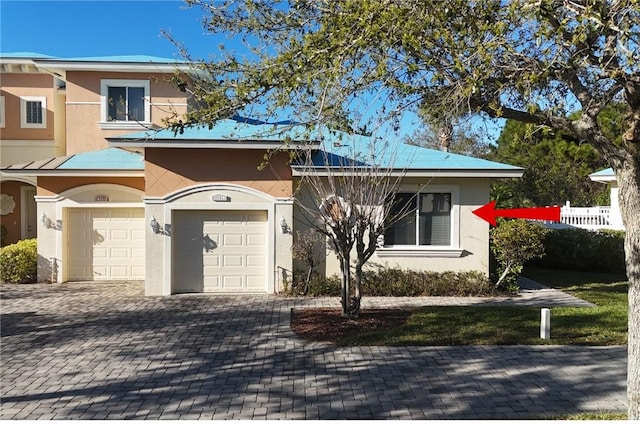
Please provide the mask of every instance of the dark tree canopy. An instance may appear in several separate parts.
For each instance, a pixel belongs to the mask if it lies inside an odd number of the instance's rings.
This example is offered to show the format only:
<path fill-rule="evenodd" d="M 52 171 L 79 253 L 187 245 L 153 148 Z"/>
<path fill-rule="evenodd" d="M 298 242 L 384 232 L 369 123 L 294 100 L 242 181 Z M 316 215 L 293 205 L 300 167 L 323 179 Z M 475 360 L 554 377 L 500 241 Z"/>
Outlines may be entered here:
<path fill-rule="evenodd" d="M 608 205 L 608 187 L 598 182 L 591 181 L 588 175 L 608 166 L 601 156 L 589 143 L 582 143 L 560 131 L 553 133 L 539 129 L 534 125 L 508 120 L 495 146 L 487 159 L 511 164 L 525 168 L 522 179 L 504 179 L 492 183 L 492 199 L 496 200 L 504 207 L 564 205 L 567 200 L 576 206 Z"/>

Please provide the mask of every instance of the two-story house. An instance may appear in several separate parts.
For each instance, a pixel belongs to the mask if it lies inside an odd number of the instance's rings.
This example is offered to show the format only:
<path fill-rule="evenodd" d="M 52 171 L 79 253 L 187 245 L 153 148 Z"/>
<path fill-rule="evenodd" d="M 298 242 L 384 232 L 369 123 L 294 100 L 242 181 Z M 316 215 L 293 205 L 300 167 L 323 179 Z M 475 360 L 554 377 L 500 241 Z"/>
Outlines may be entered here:
<path fill-rule="evenodd" d="M 0 55 L 2 70 L 2 222 L 9 231 L 8 242 L 29 237 L 37 230 L 40 280 L 60 282 L 84 280 L 144 280 L 147 295 L 166 295 L 183 292 L 244 292 L 275 293 L 281 290 L 283 275 L 295 269 L 291 251 L 295 231 L 306 229 L 303 213 L 294 201 L 316 204 L 298 184 L 309 170 L 291 163 L 288 151 L 298 142 L 313 146 L 314 172 L 338 167 L 339 159 L 355 155 L 351 149 L 369 150 L 374 138 L 344 134 L 336 144 L 336 132 L 315 133 L 292 126 L 279 126 L 237 117 L 219 121 L 213 128 L 190 128 L 179 134 L 160 129 L 171 112 L 183 113 L 190 107 L 188 98 L 169 83 L 167 78 L 186 64 L 166 59 L 143 57 L 120 57 L 59 59 L 34 55 Z M 521 177 L 522 168 L 398 143 L 391 156 L 378 158 L 403 179 L 399 195 L 411 211 L 390 229 L 372 262 L 413 269 L 487 272 L 489 259 L 488 225 L 471 212 L 489 201 L 489 180 L 495 177 Z M 322 272 L 329 275 L 340 272 L 336 258 L 328 249 Z M 270 157 L 269 167 L 259 168 L 265 153 L 280 149 Z M 324 163 L 328 157 L 337 164 Z"/>

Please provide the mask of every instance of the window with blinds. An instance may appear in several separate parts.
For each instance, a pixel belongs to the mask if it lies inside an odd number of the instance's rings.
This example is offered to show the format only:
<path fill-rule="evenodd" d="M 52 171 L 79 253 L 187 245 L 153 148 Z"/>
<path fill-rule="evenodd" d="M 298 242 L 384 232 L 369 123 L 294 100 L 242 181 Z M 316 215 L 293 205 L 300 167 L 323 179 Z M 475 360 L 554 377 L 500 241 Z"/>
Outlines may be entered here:
<path fill-rule="evenodd" d="M 46 116 L 47 110 L 46 101 L 46 97 L 42 96 L 25 96 L 20 98 L 20 124 L 22 128 L 46 128 Z"/>
<path fill-rule="evenodd" d="M 426 246 L 451 246 L 451 193 L 421 193 L 415 194 L 401 193 L 396 195 L 390 216 L 395 218 L 395 222 L 388 227 L 385 236 L 385 246 L 409 245 Z"/>

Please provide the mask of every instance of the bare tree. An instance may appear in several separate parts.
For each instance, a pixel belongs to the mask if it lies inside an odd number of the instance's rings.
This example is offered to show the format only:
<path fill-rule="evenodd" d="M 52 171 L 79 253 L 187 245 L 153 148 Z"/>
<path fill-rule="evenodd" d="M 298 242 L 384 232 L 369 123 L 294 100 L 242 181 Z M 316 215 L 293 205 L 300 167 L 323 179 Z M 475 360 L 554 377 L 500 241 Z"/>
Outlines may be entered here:
<path fill-rule="evenodd" d="M 376 152 L 371 145 L 349 149 L 345 156 L 336 155 L 326 150 L 307 151 L 298 156 L 302 160 L 293 167 L 301 179 L 299 189 L 301 196 L 296 198 L 302 201 L 298 203 L 308 226 L 327 238 L 330 247 L 339 260 L 342 286 L 341 293 L 342 317 L 357 318 L 361 308 L 363 267 L 375 252 L 384 237 L 384 233 L 388 226 L 404 214 L 404 209 L 400 209 L 401 213 L 391 214 L 394 198 L 399 188 L 400 181 L 404 175 L 404 169 L 395 169 L 391 163 L 382 164 L 376 163 L 376 158 L 384 157 L 390 159 L 380 151 Z M 371 151 L 367 154 L 359 153 L 358 148 L 366 148 Z"/>

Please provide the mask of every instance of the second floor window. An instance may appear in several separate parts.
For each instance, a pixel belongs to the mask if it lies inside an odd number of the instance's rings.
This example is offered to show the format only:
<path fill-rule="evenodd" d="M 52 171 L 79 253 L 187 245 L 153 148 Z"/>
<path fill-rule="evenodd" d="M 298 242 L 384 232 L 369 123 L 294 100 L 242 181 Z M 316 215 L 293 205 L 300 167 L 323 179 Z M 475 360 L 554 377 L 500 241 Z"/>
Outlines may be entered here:
<path fill-rule="evenodd" d="M 20 97 L 20 104 L 21 126 L 23 128 L 46 128 L 46 97 L 37 97 L 29 96 L 27 97 Z"/>
<path fill-rule="evenodd" d="M 124 87 L 110 86 L 108 89 L 108 114 L 107 121 L 128 121 L 145 122 L 145 97 L 144 88 L 140 87 Z"/>
<path fill-rule="evenodd" d="M 149 80 L 105 79 L 101 81 L 101 117 L 100 126 L 104 129 L 136 129 L 142 126 L 147 126 L 151 123 L 150 90 L 150 84 Z"/>

